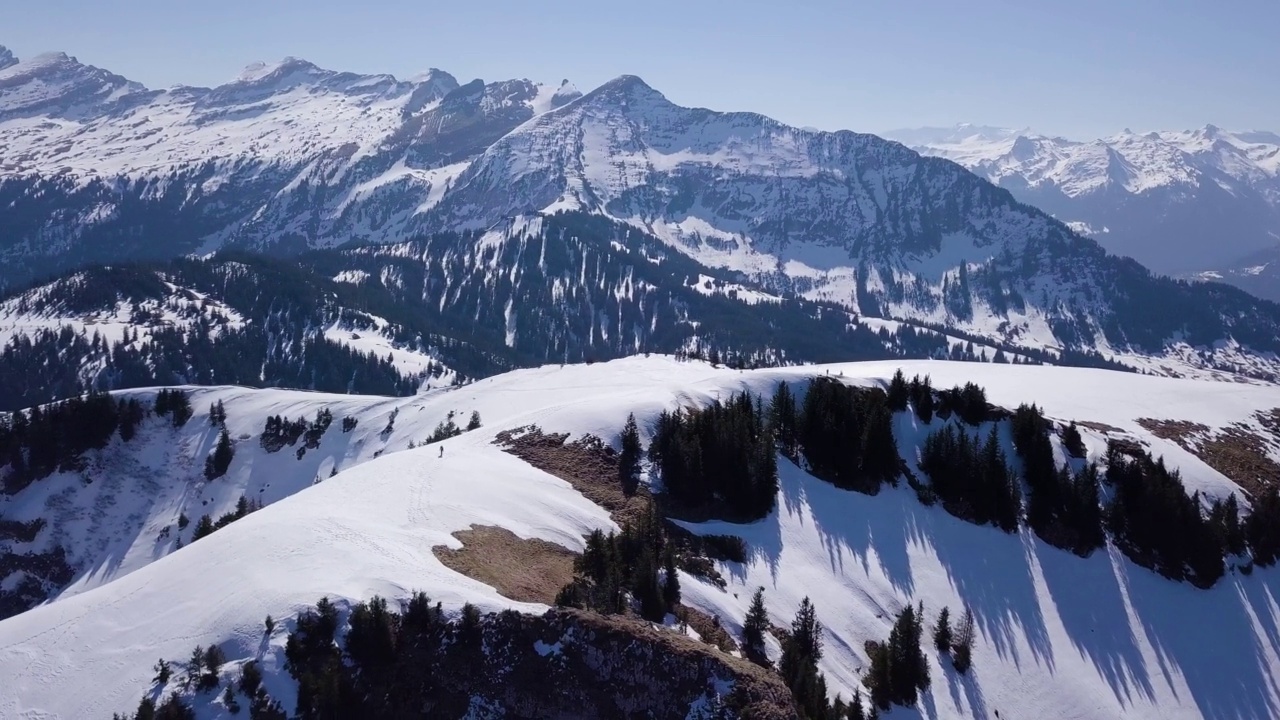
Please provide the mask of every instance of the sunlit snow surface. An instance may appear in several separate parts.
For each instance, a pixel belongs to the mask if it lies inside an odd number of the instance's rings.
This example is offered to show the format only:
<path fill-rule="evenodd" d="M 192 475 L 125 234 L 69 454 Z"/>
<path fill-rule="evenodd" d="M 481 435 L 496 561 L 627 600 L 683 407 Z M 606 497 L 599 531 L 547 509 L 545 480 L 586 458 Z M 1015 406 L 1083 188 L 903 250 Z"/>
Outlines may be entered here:
<path fill-rule="evenodd" d="M 1035 400 L 1050 417 L 1108 423 L 1141 440 L 1182 470 L 1187 486 L 1214 498 L 1236 490 L 1224 477 L 1170 443 L 1153 438 L 1134 422 L 1139 417 L 1190 419 L 1215 427 L 1249 419 L 1255 410 L 1280 406 L 1280 389 L 1073 369 L 929 362 L 865 363 L 742 372 L 657 357 L 519 371 L 460 387 L 397 400 L 222 387 L 194 391 L 195 417 L 179 432 L 152 423 L 134 443 L 111 448 L 89 464 L 96 480 L 87 488 L 72 474 L 47 478 L 0 506 L 7 519 L 60 511 L 64 541 L 89 568 L 61 598 L 0 624 L 0 717 L 101 717 L 132 708 L 148 689 L 156 657 L 184 658 L 196 644 L 219 643 L 233 661 L 261 658 L 271 690 L 290 708 L 293 701 L 282 667 L 287 622 L 264 640 L 262 618 L 286 619 L 324 594 L 344 602 L 423 590 L 454 611 L 463 602 L 536 611 L 441 566 L 429 550 L 472 523 L 496 525 L 578 549 L 590 528 L 614 528 L 607 515 L 562 482 L 524 464 L 490 443 L 496 432 L 533 423 L 551 431 L 614 437 L 629 411 L 647 428 L 662 409 L 709 402 L 743 388 L 768 394 L 777 382 L 830 374 L 854 383 L 884 383 L 895 368 L 932 375 L 936 387 L 976 380 L 1002 406 Z M 1276 570 L 1225 578 L 1209 592 L 1163 579 L 1106 550 L 1084 560 L 1046 546 L 1025 532 L 1014 536 L 957 521 L 938 508 L 924 508 L 904 486 L 872 497 L 834 489 L 782 461 L 778 511 L 751 526 L 692 525 L 698 531 L 740 533 L 751 545 L 747 565 L 721 564 L 730 585 L 725 592 L 682 574 L 685 600 L 739 627 L 753 588 L 763 586 L 774 623 L 787 624 L 803 596 L 810 595 L 827 630 L 823 671 L 846 698 L 866 663 L 863 642 L 886 638 L 893 614 L 906 602 L 924 602 L 929 623 L 943 606 L 973 608 L 979 632 L 973 674 L 959 677 L 932 659 L 933 686 L 917 710 L 895 710 L 894 717 L 1001 718 L 1265 718 L 1280 712 L 1274 679 L 1280 671 Z M 321 445 L 298 461 L 291 447 L 269 456 L 256 445 L 263 420 L 269 414 L 310 415 L 328 406 L 336 418 Z M 262 497 L 269 506 L 176 552 L 155 536 L 183 510 L 190 517 L 227 512 L 242 493 Z M 197 462 L 215 441 L 204 412 L 215 398 L 225 401 L 231 434 L 241 439 L 228 476 L 205 484 Z M 448 412 L 481 412 L 485 427 L 436 446 L 412 450 Z M 900 415 L 899 442 L 908 458 L 925 433 L 909 415 Z M 1103 452 L 1104 438 L 1086 430 L 1090 454 Z M 347 415 L 360 419 L 356 430 L 343 435 L 339 423 Z M 219 705 L 202 706 L 202 717 L 218 716 Z"/>

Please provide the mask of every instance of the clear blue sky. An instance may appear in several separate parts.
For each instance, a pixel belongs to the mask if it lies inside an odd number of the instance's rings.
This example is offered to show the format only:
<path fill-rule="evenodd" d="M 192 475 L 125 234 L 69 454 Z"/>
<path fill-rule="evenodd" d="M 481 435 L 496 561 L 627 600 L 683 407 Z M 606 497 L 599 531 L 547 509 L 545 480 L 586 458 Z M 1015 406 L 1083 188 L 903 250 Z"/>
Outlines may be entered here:
<path fill-rule="evenodd" d="M 247 63 L 295 55 L 334 69 L 409 75 L 433 66 L 449 71 L 461 80 L 524 77 L 551 83 L 567 77 L 585 91 L 618 74 L 638 74 L 675 102 L 726 110 L 755 110 L 796 125 L 875 131 L 967 121 L 1089 137 L 1121 130 L 1180 129 L 1211 123 L 1235 129 L 1280 129 L 1280 0 L 771 0 L 510 1 L 480 0 L 425 1 L 145 0 L 2 0 L 0 42 L 22 57 L 57 49 L 154 87 L 176 84 L 213 85 L 232 79 Z"/>

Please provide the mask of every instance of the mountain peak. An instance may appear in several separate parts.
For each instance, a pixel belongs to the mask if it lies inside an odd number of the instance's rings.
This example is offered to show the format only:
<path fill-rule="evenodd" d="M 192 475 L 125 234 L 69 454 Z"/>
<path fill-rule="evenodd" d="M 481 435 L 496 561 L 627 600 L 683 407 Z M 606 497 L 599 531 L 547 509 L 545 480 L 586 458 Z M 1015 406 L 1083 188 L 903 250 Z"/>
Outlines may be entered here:
<path fill-rule="evenodd" d="M 6 47 L 0 44 L 0 70 L 18 64 L 18 58 Z"/>
<path fill-rule="evenodd" d="M 236 82 L 243 83 L 256 83 L 271 77 L 285 74 L 291 72 L 299 71 L 308 73 L 322 71 L 319 67 L 310 62 L 290 55 L 280 61 L 272 63 L 256 62 L 250 64 L 236 77 Z"/>
<path fill-rule="evenodd" d="M 630 75 L 621 75 L 605 83 L 592 92 L 588 96 L 610 97 L 650 98 L 660 100 L 665 100 L 665 96 L 650 86 L 640 76 Z"/>

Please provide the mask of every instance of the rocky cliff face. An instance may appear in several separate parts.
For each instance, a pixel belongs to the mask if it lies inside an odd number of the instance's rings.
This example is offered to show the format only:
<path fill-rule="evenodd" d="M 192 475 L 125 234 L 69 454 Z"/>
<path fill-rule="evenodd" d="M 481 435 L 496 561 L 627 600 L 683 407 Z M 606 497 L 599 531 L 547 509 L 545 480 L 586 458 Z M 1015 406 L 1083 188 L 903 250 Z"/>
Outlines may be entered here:
<path fill-rule="evenodd" d="M 485 652 L 478 666 L 462 657 L 445 656 L 435 672 L 446 691 L 427 701 L 423 708 L 442 717 L 462 717 L 472 707 L 499 708 L 510 716 L 583 720 L 610 717 L 649 717 L 656 718 L 719 717 L 785 720 L 797 717 L 790 692 L 777 675 L 699 642 L 637 620 L 555 608 L 541 617 L 508 612 L 487 617 L 483 622 Z"/>

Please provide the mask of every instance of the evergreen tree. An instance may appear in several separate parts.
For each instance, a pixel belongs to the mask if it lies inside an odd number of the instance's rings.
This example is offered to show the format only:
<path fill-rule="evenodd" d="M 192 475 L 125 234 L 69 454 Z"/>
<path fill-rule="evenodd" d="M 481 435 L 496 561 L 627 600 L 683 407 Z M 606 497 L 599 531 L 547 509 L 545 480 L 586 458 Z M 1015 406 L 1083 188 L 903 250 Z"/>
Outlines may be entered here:
<path fill-rule="evenodd" d="M 155 701 L 152 698 L 144 696 L 140 702 L 137 709 L 131 720 L 155 720 L 157 710 Z M 122 718 L 122 720 L 128 720 L 128 718 Z"/>
<path fill-rule="evenodd" d="M 473 411 L 469 419 L 466 429 L 468 431 L 476 430 L 481 427 L 482 423 L 480 413 L 477 411 Z"/>
<path fill-rule="evenodd" d="M 222 703 L 232 715 L 238 714 L 241 708 L 231 685 L 227 685 L 222 696 Z"/>
<path fill-rule="evenodd" d="M 674 612 L 681 601 L 681 592 L 674 552 L 670 551 L 665 554 L 663 584 L 662 589 L 663 599 L 668 612 Z"/>
<path fill-rule="evenodd" d="M 871 664 L 865 681 L 868 686 L 873 704 L 885 710 L 892 705 L 912 706 L 917 702 L 919 693 L 927 689 L 930 681 L 927 661 L 921 649 L 923 613 L 922 605 L 915 608 L 908 605 L 898 614 L 887 642 L 874 644 L 871 648 Z"/>
<path fill-rule="evenodd" d="M 827 704 L 825 679 L 818 671 L 817 664 L 822 656 L 821 626 L 816 619 L 816 611 L 807 596 L 802 602 L 792 623 L 790 632 L 783 643 L 783 650 L 779 666 L 784 681 L 791 690 L 797 705 L 808 718 L 822 718 L 826 716 Z"/>
<path fill-rule="evenodd" d="M 1266 490 L 1255 500 L 1252 511 L 1244 520 L 1244 533 L 1255 564 L 1262 567 L 1274 565 L 1280 556 L 1280 490 L 1273 486 Z"/>
<path fill-rule="evenodd" d="M 769 665 L 765 649 L 765 635 L 768 631 L 769 623 L 767 612 L 764 602 L 764 588 L 759 586 L 754 594 L 743 624 L 743 641 L 744 653 L 749 660 L 765 666 Z"/>
<path fill-rule="evenodd" d="M 887 402 L 889 409 L 894 412 L 900 412 L 907 410 L 908 402 L 910 397 L 907 382 L 900 367 L 893 376 L 888 389 Z"/>
<path fill-rule="evenodd" d="M 1084 458 L 1086 455 L 1086 449 L 1080 432 L 1075 422 L 1073 420 L 1069 425 L 1064 428 L 1062 432 L 1062 439 L 1064 447 L 1071 456 L 1075 458 Z"/>
<path fill-rule="evenodd" d="M 202 516 L 197 523 L 192 536 L 192 541 L 198 540 L 214 532 L 214 523 L 208 514 Z"/>
<path fill-rule="evenodd" d="M 619 476 L 625 493 L 634 494 L 638 488 L 640 478 L 641 442 L 634 414 L 629 414 L 620 439 L 621 451 L 619 457 Z"/>
<path fill-rule="evenodd" d="M 797 408 L 795 399 L 787 382 L 780 381 L 771 400 L 769 411 L 769 425 L 783 455 L 794 461 L 798 459 L 798 451 Z"/>
<path fill-rule="evenodd" d="M 161 657 L 154 667 L 156 674 L 153 680 L 154 683 L 160 686 L 166 685 L 169 681 L 172 675 L 172 670 L 170 664 Z"/>
<path fill-rule="evenodd" d="M 226 418 L 226 413 L 222 399 L 211 404 L 209 414 L 210 421 L 212 425 L 225 428 Z"/>
<path fill-rule="evenodd" d="M 234 456 L 234 447 L 225 426 L 220 433 L 216 446 L 212 454 L 206 458 L 205 476 L 209 481 L 225 475 Z"/>
<path fill-rule="evenodd" d="M 952 630 L 950 626 L 949 608 L 944 607 L 940 614 L 934 630 L 934 644 L 938 651 L 945 652 L 950 652 L 952 641 Z"/>
<path fill-rule="evenodd" d="M 194 710 L 187 705 L 175 691 L 156 709 L 154 716 L 155 720 L 195 720 L 196 716 Z"/>

